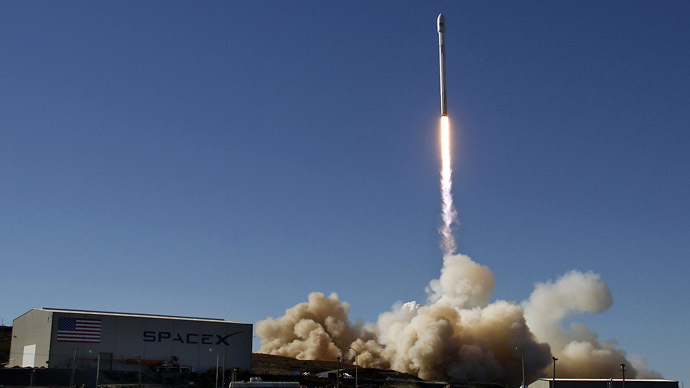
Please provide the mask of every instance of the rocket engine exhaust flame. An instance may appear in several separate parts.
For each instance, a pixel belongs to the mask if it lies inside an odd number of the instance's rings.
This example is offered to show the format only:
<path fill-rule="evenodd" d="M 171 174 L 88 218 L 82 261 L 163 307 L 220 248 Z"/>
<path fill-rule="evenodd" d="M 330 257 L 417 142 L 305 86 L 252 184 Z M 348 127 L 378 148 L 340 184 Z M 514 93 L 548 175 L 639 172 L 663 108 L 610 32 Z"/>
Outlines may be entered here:
<path fill-rule="evenodd" d="M 442 211 L 442 218 L 443 224 L 440 229 L 442 237 L 442 247 L 445 255 L 449 255 L 455 252 L 457 248 L 455 240 L 451 229 L 452 224 L 457 222 L 457 213 L 453 205 L 452 190 L 452 176 L 450 146 L 450 132 L 448 115 L 441 116 L 441 152 L 442 158 L 441 181 Z"/>

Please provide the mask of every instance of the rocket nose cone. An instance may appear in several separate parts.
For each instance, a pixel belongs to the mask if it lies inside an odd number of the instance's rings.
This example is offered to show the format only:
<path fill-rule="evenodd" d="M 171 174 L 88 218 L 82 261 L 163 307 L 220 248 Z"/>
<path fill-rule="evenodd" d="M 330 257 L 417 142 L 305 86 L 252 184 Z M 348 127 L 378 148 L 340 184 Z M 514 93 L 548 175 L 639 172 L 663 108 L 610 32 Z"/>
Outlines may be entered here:
<path fill-rule="evenodd" d="M 443 14 L 441 12 L 438 16 L 437 21 L 437 28 L 438 32 L 445 32 L 445 18 Z"/>

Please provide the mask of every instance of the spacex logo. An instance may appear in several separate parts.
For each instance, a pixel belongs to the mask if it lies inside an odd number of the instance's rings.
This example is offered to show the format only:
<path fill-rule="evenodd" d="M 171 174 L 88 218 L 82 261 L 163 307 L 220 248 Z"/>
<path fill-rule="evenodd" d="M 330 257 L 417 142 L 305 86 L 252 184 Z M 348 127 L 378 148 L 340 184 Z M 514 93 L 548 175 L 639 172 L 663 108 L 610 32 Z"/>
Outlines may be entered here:
<path fill-rule="evenodd" d="M 163 331 L 143 331 L 143 342 L 165 342 L 170 341 L 188 344 L 222 345 L 230 345 L 227 341 L 231 336 L 242 333 L 243 332 L 236 332 L 225 335 L 189 333 L 174 333 Z"/>

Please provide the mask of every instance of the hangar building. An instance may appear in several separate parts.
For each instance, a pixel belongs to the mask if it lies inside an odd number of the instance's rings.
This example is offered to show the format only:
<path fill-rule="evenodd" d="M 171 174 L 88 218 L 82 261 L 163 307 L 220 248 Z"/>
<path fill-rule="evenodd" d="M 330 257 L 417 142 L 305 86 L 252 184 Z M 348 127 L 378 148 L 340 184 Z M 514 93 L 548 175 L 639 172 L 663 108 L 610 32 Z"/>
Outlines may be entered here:
<path fill-rule="evenodd" d="M 562 378 L 556 378 L 555 381 L 551 378 L 540 378 L 528 386 L 530 388 L 678 388 L 678 381 L 661 379 L 615 379 L 611 378 L 607 379 L 584 379 Z"/>
<path fill-rule="evenodd" d="M 252 324 L 231 322 L 219 319 L 183 317 L 43 308 L 31 310 L 15 319 L 8 367 L 16 366 L 25 367 L 75 368 L 109 370 L 136 370 L 140 368 L 159 369 L 177 369 L 204 372 L 217 366 L 224 369 L 235 368 L 250 370 L 252 347 Z"/>

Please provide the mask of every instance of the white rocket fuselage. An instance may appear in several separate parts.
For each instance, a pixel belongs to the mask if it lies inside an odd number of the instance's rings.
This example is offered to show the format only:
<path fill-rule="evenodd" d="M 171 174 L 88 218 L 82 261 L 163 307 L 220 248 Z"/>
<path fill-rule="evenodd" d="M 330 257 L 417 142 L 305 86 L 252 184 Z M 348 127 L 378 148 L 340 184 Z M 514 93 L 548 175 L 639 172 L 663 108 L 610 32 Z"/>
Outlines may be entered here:
<path fill-rule="evenodd" d="M 437 22 L 437 29 L 439 37 L 439 54 L 440 76 L 440 88 L 441 108 L 441 112 L 442 116 L 447 116 L 447 105 L 446 82 L 445 49 L 445 19 L 442 13 L 438 15 Z"/>

